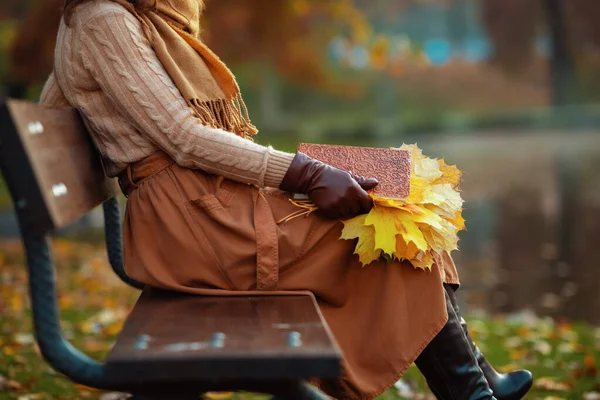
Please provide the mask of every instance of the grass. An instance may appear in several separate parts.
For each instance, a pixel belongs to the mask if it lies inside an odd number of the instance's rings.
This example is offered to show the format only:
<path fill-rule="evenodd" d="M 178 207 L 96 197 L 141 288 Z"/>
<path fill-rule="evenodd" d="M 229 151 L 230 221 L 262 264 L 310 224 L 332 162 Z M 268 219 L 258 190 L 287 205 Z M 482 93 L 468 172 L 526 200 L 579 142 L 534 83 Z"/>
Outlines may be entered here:
<path fill-rule="evenodd" d="M 526 399 L 543 400 L 568 399 L 598 399 L 591 393 L 600 392 L 600 377 L 597 369 L 600 358 L 600 329 L 581 323 L 573 324 L 531 317 L 524 314 L 523 318 L 481 317 L 469 319 L 470 329 L 482 349 L 495 366 L 503 370 L 519 367 L 531 368 L 537 379 L 536 387 Z M 97 359 L 103 358 L 121 327 L 123 319 L 135 301 L 137 293 L 124 285 L 113 275 L 107 263 L 102 246 L 61 239 L 55 241 L 54 246 L 60 295 L 61 317 L 63 329 L 76 346 Z M 76 385 L 52 370 L 41 358 L 31 335 L 30 313 L 27 301 L 26 274 L 21 247 L 17 241 L 0 242 L 0 400 L 60 399 L 67 400 L 101 398 L 103 394 L 95 390 Z M 423 379 L 415 368 L 411 367 L 403 379 L 413 393 L 403 398 L 395 388 L 390 390 L 379 399 L 391 400 L 409 398 L 431 398 Z M 213 398 L 240 399 L 261 399 L 265 397 L 245 394 L 224 394 Z"/>

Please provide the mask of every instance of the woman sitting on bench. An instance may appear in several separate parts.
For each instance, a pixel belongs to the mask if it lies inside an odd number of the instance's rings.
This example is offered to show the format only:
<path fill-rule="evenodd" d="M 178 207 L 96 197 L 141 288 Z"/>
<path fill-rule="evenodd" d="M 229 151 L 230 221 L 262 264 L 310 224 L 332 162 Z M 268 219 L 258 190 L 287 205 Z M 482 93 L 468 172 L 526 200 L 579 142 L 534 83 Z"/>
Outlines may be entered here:
<path fill-rule="evenodd" d="M 314 382 L 324 391 L 339 399 L 371 399 L 386 391 L 415 361 L 438 399 L 520 399 L 531 386 L 531 375 L 524 370 L 500 376 L 482 357 L 461 322 L 454 293 L 460 282 L 450 254 L 439 254 L 431 272 L 415 269 L 408 263 L 381 261 L 362 269 L 353 252 L 354 242 L 339 240 L 342 225 L 338 220 L 368 212 L 374 204 L 365 190 L 375 187 L 377 181 L 338 170 L 299 153 L 290 154 L 256 144 L 250 139 L 257 131 L 251 122 L 232 72 L 199 40 L 201 0 L 67 0 L 58 36 L 54 71 L 45 86 L 40 101 L 49 107 L 75 106 L 81 113 L 104 160 L 109 176 L 118 176 L 121 187 L 128 198 L 124 229 L 124 258 L 129 276 L 146 284 L 165 289 L 204 295 L 260 291 L 265 292 L 307 290 L 315 294 L 324 316 L 344 354 L 343 376 L 339 380 Z M 297 210 L 290 200 L 292 193 L 307 194 L 320 211 L 282 224 L 276 222 Z"/>

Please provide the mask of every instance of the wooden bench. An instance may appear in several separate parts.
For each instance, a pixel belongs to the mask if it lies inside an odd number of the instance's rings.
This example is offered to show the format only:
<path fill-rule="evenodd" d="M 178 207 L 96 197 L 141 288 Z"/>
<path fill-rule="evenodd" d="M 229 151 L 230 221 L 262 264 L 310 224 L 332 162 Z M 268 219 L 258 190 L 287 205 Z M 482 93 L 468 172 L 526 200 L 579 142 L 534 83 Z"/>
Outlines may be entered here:
<path fill-rule="evenodd" d="M 340 353 L 311 296 L 200 297 L 167 292 L 145 287 L 127 276 L 123 268 L 119 209 L 115 181 L 105 177 L 100 160 L 78 113 L 73 109 L 50 109 L 28 102 L 7 99 L 0 106 L 0 169 L 9 188 L 19 220 L 22 239 L 26 252 L 35 335 L 43 356 L 51 366 L 77 383 L 100 389 L 115 390 L 131 393 L 138 399 L 193 399 L 208 391 L 248 391 L 272 394 L 281 399 L 325 399 L 329 397 L 304 382 L 310 378 L 334 378 L 340 375 Z M 143 291 L 115 344 L 104 363 L 95 362 L 71 346 L 61 333 L 53 264 L 49 238 L 50 233 L 82 216 L 102 204 L 104 209 L 106 244 L 111 266 L 124 282 Z"/>

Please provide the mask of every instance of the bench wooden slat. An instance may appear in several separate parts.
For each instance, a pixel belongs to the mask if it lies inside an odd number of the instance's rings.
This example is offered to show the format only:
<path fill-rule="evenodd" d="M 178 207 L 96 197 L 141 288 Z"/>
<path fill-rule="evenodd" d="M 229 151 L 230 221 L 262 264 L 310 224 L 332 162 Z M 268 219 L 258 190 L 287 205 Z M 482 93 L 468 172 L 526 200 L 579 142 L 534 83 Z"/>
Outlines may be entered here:
<path fill-rule="evenodd" d="M 72 108 L 51 109 L 40 105 L 18 100 L 7 100 L 0 107 L 0 144 L 2 171 L 12 194 L 21 217 L 29 230 L 40 233 L 46 233 L 54 229 L 62 227 L 83 215 L 117 193 L 116 181 L 105 177 L 101 162 L 89 135 L 78 112 Z"/>
<path fill-rule="evenodd" d="M 340 372 L 340 353 L 310 296 L 206 297 L 167 293 L 155 290 L 146 290 L 139 299 L 114 347 L 107 358 L 107 367 L 111 376 L 129 380 L 141 380 L 154 383 L 175 380 L 240 379 L 276 379 L 322 377 L 337 377 Z"/>

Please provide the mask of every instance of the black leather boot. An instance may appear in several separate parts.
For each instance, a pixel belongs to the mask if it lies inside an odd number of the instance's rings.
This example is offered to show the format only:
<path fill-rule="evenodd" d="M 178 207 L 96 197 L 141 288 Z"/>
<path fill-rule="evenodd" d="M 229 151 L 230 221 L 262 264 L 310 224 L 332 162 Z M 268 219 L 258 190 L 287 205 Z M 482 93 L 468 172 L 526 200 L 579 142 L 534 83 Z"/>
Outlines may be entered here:
<path fill-rule="evenodd" d="M 439 400 L 496 400 L 473 353 L 461 326 L 460 321 L 452 305 L 447 293 L 445 293 L 448 316 L 448 321 L 439 333 L 427 346 L 418 357 L 415 363 L 426 379 L 431 390 Z"/>
<path fill-rule="evenodd" d="M 530 371 L 524 370 L 513 371 L 505 374 L 498 373 L 493 367 L 485 358 L 470 336 L 467 327 L 466 321 L 462 318 L 458 304 L 457 296 L 453 287 L 449 285 L 445 285 L 446 291 L 455 310 L 459 317 L 462 328 L 471 346 L 473 352 L 495 396 L 499 400 L 518 400 L 522 399 L 532 386 L 533 381 L 533 377 Z"/>

